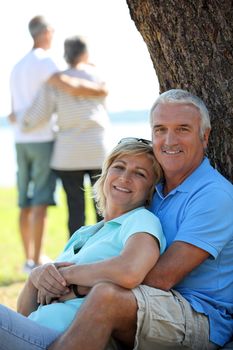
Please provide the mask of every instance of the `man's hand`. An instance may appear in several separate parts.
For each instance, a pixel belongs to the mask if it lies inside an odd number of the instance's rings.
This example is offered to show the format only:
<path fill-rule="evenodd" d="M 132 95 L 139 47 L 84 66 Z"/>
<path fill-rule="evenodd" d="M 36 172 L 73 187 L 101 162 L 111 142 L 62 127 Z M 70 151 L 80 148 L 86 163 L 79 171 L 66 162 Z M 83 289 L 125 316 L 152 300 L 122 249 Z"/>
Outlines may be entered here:
<path fill-rule="evenodd" d="M 42 265 L 36 268 L 31 272 L 30 279 L 33 285 L 37 288 L 38 292 L 38 303 L 45 304 L 50 303 L 54 299 L 58 298 L 63 295 L 70 292 L 70 290 L 67 285 L 67 283 L 63 276 L 59 273 L 59 268 L 63 267 L 67 267 L 73 265 L 73 263 L 64 262 L 60 263 L 56 263 L 54 264 L 50 263 Z"/>
<path fill-rule="evenodd" d="M 46 83 L 49 85 L 62 90 L 66 93 L 72 96 L 77 97 L 92 98 L 101 97 L 105 97 L 108 95 L 108 91 L 106 85 L 104 84 L 98 84 L 94 82 L 85 79 L 81 79 L 76 77 L 72 77 L 68 75 L 61 73 L 56 73 L 49 78 Z"/>
<path fill-rule="evenodd" d="M 13 124 L 14 123 L 16 123 L 17 119 L 16 120 L 16 116 L 12 111 L 8 116 L 8 118 L 9 122 Z"/>

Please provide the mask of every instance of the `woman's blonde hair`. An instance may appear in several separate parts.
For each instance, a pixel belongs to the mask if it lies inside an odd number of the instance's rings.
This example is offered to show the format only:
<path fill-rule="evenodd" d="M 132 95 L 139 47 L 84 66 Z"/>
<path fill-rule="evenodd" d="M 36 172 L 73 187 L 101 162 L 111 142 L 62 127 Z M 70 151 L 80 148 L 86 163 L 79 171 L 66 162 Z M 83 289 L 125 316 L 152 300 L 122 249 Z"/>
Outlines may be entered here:
<path fill-rule="evenodd" d="M 159 164 L 154 155 L 152 147 L 150 142 L 144 143 L 145 140 L 133 138 L 129 138 L 129 142 L 127 139 L 124 139 L 117 144 L 105 160 L 103 164 L 102 171 L 99 178 L 96 182 L 93 188 L 94 196 L 98 212 L 102 215 L 104 215 L 105 208 L 106 204 L 106 200 L 103 189 L 105 180 L 109 169 L 112 164 L 116 159 L 125 155 L 135 155 L 135 156 L 144 154 L 148 154 L 152 160 L 152 168 L 154 172 L 154 184 L 151 189 L 149 197 L 145 205 L 149 205 L 151 201 L 154 191 L 154 185 L 159 182 L 162 176 L 162 170 Z"/>

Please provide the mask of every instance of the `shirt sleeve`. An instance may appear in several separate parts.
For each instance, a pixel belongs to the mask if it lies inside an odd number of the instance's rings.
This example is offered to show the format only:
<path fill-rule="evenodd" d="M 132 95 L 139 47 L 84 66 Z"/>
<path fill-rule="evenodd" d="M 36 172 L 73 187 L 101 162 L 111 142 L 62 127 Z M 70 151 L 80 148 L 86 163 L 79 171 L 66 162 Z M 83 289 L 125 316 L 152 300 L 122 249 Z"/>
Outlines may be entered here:
<path fill-rule="evenodd" d="M 158 240 L 160 247 L 160 253 L 163 253 L 166 247 L 166 242 L 160 222 L 158 218 L 152 213 L 145 209 L 141 209 L 141 210 L 134 212 L 123 222 L 120 234 L 124 246 L 129 237 L 136 233 L 145 232 L 153 236 Z"/>
<path fill-rule="evenodd" d="M 212 187 L 206 188 L 193 196 L 186 207 L 183 219 L 175 239 L 175 241 L 183 241 L 194 245 L 207 251 L 211 255 L 216 258 L 223 248 L 232 238 L 233 217 L 232 213 L 233 205 L 233 200 L 229 193 L 212 186 Z"/>

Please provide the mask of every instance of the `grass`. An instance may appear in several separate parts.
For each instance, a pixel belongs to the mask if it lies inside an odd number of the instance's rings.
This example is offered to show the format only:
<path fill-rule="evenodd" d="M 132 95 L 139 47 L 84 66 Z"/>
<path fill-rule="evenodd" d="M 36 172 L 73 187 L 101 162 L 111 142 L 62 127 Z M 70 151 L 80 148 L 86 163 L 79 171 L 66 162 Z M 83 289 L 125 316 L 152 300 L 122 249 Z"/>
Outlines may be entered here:
<path fill-rule="evenodd" d="M 0 230 L 1 234 L 0 253 L 0 302 L 11 308 L 15 309 L 17 296 L 27 277 L 22 271 L 22 266 L 24 262 L 24 255 L 18 227 L 18 220 L 17 193 L 15 188 L 0 188 Z M 43 254 L 55 259 L 63 248 L 68 239 L 67 222 L 67 209 L 65 197 L 63 190 L 59 187 L 58 192 L 58 205 L 54 207 L 49 207 L 48 212 L 47 226 L 43 244 Z M 86 224 L 91 224 L 95 223 L 95 215 L 92 201 L 88 200 L 86 208 L 87 218 Z M 88 187 L 86 193 L 88 199 L 90 196 L 90 190 Z"/>

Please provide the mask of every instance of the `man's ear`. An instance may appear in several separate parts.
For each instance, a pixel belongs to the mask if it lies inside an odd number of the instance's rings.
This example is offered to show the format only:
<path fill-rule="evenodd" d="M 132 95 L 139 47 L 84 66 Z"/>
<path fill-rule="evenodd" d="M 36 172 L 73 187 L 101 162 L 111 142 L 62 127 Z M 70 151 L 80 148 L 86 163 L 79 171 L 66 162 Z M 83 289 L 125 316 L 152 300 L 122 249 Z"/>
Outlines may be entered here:
<path fill-rule="evenodd" d="M 211 129 L 206 129 L 204 134 L 203 137 L 203 145 L 204 149 L 206 149 L 208 144 L 208 141 Z"/>

